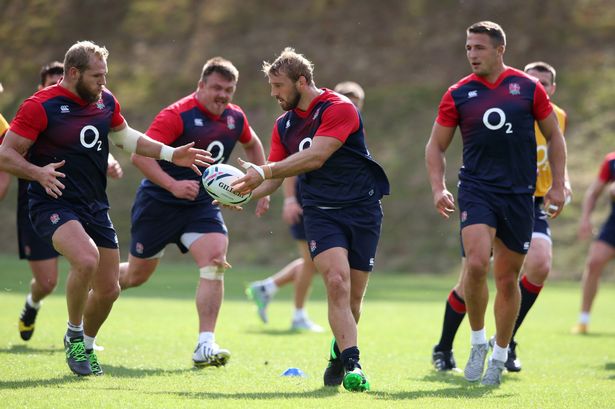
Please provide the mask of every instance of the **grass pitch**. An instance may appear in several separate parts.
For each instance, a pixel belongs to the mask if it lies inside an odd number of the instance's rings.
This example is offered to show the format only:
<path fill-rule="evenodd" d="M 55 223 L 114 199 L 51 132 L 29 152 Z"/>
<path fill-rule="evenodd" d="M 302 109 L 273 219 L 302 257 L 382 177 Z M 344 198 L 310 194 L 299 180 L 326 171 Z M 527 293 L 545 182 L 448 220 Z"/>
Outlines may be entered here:
<path fill-rule="evenodd" d="M 290 288 L 283 289 L 269 308 L 271 322 L 264 326 L 258 319 L 253 305 L 244 298 L 243 289 L 246 282 L 264 277 L 269 272 L 235 268 L 227 273 L 225 299 L 216 331 L 218 343 L 233 353 L 227 368 L 192 369 L 191 356 L 197 337 L 197 321 L 193 297 L 198 273 L 193 264 L 174 264 L 164 261 L 147 285 L 123 293 L 96 340 L 106 349 L 98 355 L 106 375 L 100 377 L 78 378 L 70 373 L 65 363 L 61 340 L 65 330 L 66 314 L 63 292 L 66 264 L 62 263 L 61 283 L 53 296 L 46 299 L 40 312 L 33 338 L 27 343 L 20 340 L 17 330 L 17 321 L 27 290 L 30 274 L 26 263 L 16 261 L 13 256 L 2 256 L 0 282 L 0 407 L 10 408 L 191 408 L 198 407 L 295 408 L 362 407 L 377 408 L 413 407 L 428 408 L 615 408 L 615 284 L 602 284 L 596 303 L 589 336 L 572 336 L 568 331 L 576 320 L 580 294 L 578 283 L 548 283 L 518 334 L 518 354 L 524 365 L 521 374 L 505 374 L 501 388 L 493 389 L 467 383 L 461 373 L 437 374 L 430 365 L 431 349 L 439 337 L 445 299 L 456 277 L 374 273 L 367 294 L 360 326 L 360 345 L 363 365 L 372 385 L 372 391 L 362 395 L 322 386 L 322 373 L 326 365 L 330 334 L 293 333 L 289 331 L 292 308 Z M 326 305 L 322 283 L 318 277 L 308 307 L 311 318 L 326 327 Z M 455 354 L 460 367 L 464 367 L 469 351 L 469 329 L 465 320 L 455 342 Z M 290 367 L 301 368 L 308 376 L 301 378 L 283 377 L 281 372 Z M 494 332 L 491 305 L 488 314 L 488 333 Z"/>

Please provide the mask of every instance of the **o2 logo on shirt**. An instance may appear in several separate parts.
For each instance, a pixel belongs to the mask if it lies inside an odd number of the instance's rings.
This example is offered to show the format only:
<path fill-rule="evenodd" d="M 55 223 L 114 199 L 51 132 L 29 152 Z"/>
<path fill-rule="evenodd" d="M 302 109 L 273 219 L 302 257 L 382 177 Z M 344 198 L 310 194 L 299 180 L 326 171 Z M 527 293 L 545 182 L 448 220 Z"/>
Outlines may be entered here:
<path fill-rule="evenodd" d="M 206 150 L 210 152 L 214 161 L 214 163 L 223 162 L 224 160 L 224 145 L 219 141 L 213 141 L 207 146 Z"/>
<path fill-rule="evenodd" d="M 87 125 L 81 129 L 80 134 L 80 141 L 83 146 L 88 149 L 96 147 L 97 152 L 102 150 L 102 142 L 100 139 L 100 135 L 98 130 L 95 126 L 91 125 Z"/>
<path fill-rule="evenodd" d="M 510 122 L 506 122 L 506 114 L 502 109 L 498 108 L 491 108 L 484 112 L 483 118 L 483 122 L 486 127 L 491 130 L 498 130 L 505 126 L 507 127 L 505 133 L 509 134 L 513 134 L 512 125 Z M 493 114 L 498 117 L 496 122 L 491 122 L 490 117 Z"/>
<path fill-rule="evenodd" d="M 307 137 L 300 141 L 298 148 L 298 151 L 301 151 L 310 147 L 312 143 L 312 139 L 308 137 Z"/>

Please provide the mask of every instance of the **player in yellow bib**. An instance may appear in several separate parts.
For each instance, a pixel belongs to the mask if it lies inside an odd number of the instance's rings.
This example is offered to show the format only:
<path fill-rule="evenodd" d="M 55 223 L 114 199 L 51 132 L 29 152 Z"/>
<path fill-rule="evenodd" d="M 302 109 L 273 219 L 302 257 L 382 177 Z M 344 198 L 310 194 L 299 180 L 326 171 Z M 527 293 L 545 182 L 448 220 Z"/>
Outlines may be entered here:
<path fill-rule="evenodd" d="M 505 366 L 509 372 L 519 372 L 522 364 L 516 355 L 516 346 L 515 335 L 525 317 L 537 298 L 551 269 L 552 255 L 552 244 L 547 212 L 543 207 L 543 198 L 550 188 L 552 181 L 552 176 L 547 154 L 547 142 L 536 123 L 535 129 L 537 148 L 537 163 L 538 173 L 535 194 L 535 217 L 531 243 L 521 273 L 519 284 L 521 295 L 521 304 L 518 316 L 516 320 Z M 440 371 L 455 370 L 456 366 L 452 351 L 452 344 L 457 331 L 466 313 L 463 284 L 466 269 L 465 258 L 462 258 L 462 268 L 458 283 L 449 294 L 446 304 L 444 319 L 440 341 L 434 348 L 432 354 L 432 362 L 436 370 Z M 524 68 L 525 72 L 537 78 L 541 83 L 550 97 L 554 94 L 556 87 L 556 71 L 552 66 L 544 62 L 534 62 L 529 64 Z M 551 103 L 556 114 L 561 132 L 565 135 L 567 120 L 567 115 L 561 108 Z M 566 193 L 567 201 L 571 196 L 571 188 L 566 170 Z"/>

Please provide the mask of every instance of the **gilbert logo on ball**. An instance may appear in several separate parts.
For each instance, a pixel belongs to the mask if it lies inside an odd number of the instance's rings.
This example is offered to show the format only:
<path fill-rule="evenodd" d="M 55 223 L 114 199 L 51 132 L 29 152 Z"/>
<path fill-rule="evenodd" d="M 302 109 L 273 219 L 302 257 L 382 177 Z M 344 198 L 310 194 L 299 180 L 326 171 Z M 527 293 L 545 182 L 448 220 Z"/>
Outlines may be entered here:
<path fill-rule="evenodd" d="M 244 176 L 243 172 L 237 168 L 227 164 L 216 164 L 205 169 L 202 176 L 202 182 L 204 187 L 211 196 L 222 204 L 231 205 L 238 205 L 246 203 L 250 200 L 252 193 L 242 195 L 232 190 L 231 184 L 236 180 Z"/>

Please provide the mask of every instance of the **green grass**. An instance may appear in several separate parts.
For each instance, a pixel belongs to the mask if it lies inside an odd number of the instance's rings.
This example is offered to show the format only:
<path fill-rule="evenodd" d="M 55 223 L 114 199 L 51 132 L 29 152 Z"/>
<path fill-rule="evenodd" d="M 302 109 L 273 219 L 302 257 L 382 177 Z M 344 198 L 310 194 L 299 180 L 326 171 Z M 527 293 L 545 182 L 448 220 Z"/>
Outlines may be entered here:
<path fill-rule="evenodd" d="M 330 334 L 292 334 L 289 330 L 291 310 L 291 288 L 283 289 L 270 308 L 270 323 L 266 327 L 259 322 L 252 304 L 243 299 L 244 282 L 263 277 L 267 272 L 238 269 L 227 272 L 226 296 L 217 330 L 217 342 L 232 351 L 232 359 L 226 368 L 191 369 L 191 356 L 197 335 L 197 323 L 193 297 L 197 273 L 193 265 L 163 263 L 150 282 L 141 288 L 129 290 L 117 301 L 109 319 L 99 334 L 98 343 L 107 348 L 98 355 L 105 371 L 104 377 L 76 378 L 66 368 L 61 344 L 66 318 L 62 281 L 56 294 L 47 299 L 40 313 L 34 338 L 27 343 L 20 341 L 16 327 L 29 279 L 27 265 L 3 255 L 0 279 L 0 407 L 72 408 L 76 407 L 143 408 L 243 407 L 256 408 L 359 407 L 380 408 L 403 407 L 438 408 L 606 408 L 615 406 L 615 317 L 615 284 L 603 284 L 596 303 L 590 335 L 582 337 L 569 335 L 569 329 L 576 319 L 579 296 L 578 283 L 550 283 L 543 292 L 518 337 L 520 357 L 524 365 L 520 374 L 505 374 L 502 386 L 496 390 L 468 384 L 459 373 L 439 374 L 430 369 L 430 351 L 439 336 L 445 298 L 455 277 L 374 273 L 367 295 L 360 330 L 361 358 L 374 390 L 366 394 L 352 394 L 340 389 L 323 388 L 321 378 L 326 362 Z M 309 307 L 310 315 L 318 323 L 326 326 L 326 308 L 322 283 L 317 279 Z M 456 341 L 456 356 L 462 368 L 469 353 L 469 331 L 465 321 Z M 299 367 L 308 375 L 304 378 L 282 378 L 281 373 L 289 367 Z M 490 306 L 488 332 L 494 330 Z"/>

